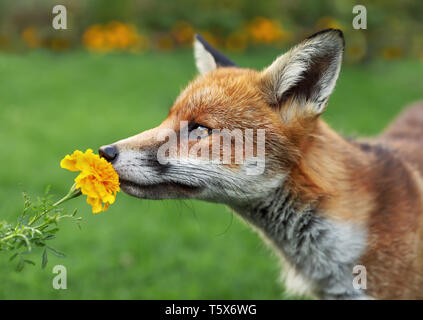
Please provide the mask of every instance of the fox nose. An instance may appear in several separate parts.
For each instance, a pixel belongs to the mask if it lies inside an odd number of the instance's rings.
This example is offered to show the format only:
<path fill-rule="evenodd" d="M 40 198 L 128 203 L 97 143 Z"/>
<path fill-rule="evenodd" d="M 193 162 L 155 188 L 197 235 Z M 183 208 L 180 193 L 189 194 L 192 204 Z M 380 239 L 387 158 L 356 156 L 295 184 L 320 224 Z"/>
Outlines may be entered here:
<path fill-rule="evenodd" d="M 99 148 L 99 155 L 107 160 L 107 161 L 112 162 L 117 158 L 118 152 L 115 146 L 111 145 L 107 145 Z"/>

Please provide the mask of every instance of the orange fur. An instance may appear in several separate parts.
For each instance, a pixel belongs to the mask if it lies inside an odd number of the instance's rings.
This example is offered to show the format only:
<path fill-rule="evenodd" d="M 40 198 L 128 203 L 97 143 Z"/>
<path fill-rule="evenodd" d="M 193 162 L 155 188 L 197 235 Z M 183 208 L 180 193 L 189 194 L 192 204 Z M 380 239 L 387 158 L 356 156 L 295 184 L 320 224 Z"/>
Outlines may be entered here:
<path fill-rule="evenodd" d="M 369 234 L 367 250 L 359 261 L 368 270 L 368 289 L 365 293 L 375 298 L 423 298 L 423 201 L 423 104 L 408 110 L 377 139 L 369 142 L 353 142 L 345 140 L 337 134 L 307 106 L 296 105 L 295 99 L 287 99 L 282 106 L 273 106 L 268 77 L 264 77 L 262 72 L 228 67 L 217 69 L 195 79 L 181 94 L 170 111 L 167 119 L 157 128 L 119 143 L 119 147 L 135 149 L 151 145 L 155 130 L 166 128 L 178 130 L 180 121 L 192 121 L 212 129 L 266 129 L 266 155 L 270 172 L 290 172 L 287 184 L 304 202 L 318 203 L 319 210 L 327 219 L 355 222 L 366 228 Z M 200 143 L 210 144 L 211 138 Z M 232 163 L 230 168 L 237 169 L 236 165 Z"/>
<path fill-rule="evenodd" d="M 423 216 L 423 184 L 421 176 L 423 172 L 423 105 L 408 110 L 379 138 L 367 145 L 347 141 L 334 132 L 319 118 L 308 116 L 307 109 L 299 109 L 289 101 L 277 111 L 266 100 L 266 88 L 259 72 L 232 68 L 224 68 L 213 71 L 190 84 L 172 108 L 169 117 L 186 120 L 192 119 L 199 123 L 212 128 L 266 128 L 266 156 L 274 158 L 275 164 L 282 170 L 291 169 L 289 184 L 305 200 L 318 202 L 321 210 L 328 219 L 357 222 L 369 229 L 369 247 L 360 262 L 368 269 L 368 294 L 376 298 L 423 298 L 423 229 L 421 223 Z"/>

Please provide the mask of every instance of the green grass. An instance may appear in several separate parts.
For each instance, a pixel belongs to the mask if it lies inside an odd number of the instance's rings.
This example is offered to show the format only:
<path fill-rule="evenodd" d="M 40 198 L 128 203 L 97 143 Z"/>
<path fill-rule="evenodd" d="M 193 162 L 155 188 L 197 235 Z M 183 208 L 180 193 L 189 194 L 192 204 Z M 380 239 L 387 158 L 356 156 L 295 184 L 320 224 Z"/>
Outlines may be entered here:
<path fill-rule="evenodd" d="M 51 257 L 46 269 L 40 269 L 40 252 L 32 254 L 37 263 L 35 267 L 28 266 L 22 273 L 15 272 L 5 253 L 0 255 L 0 298 L 5 299 L 90 299 L 173 299 L 273 299 L 288 298 L 278 280 L 279 272 L 278 261 L 256 235 L 224 206 L 193 201 L 142 201 L 120 193 L 116 202 L 106 213 L 94 216 L 83 198 L 79 198 L 66 205 L 70 208 L 78 207 L 83 220 L 81 231 L 71 224 L 64 224 L 54 243 L 55 247 L 67 253 L 67 258 Z M 22 206 L 21 190 L 26 190 L 32 195 L 39 195 L 49 183 L 57 198 L 64 194 L 73 182 L 74 174 L 59 168 L 60 158 L 76 149 L 94 148 L 137 133 L 157 125 L 166 117 L 169 108 L 178 93 L 195 74 L 191 52 L 182 51 L 172 54 L 118 55 L 95 56 L 82 52 L 57 55 L 37 51 L 26 55 L 0 55 L 0 131 L 1 153 L 0 180 L 0 219 L 13 220 Z M 344 67 L 325 116 L 329 123 L 345 134 L 373 135 L 380 131 L 405 104 L 423 97 L 422 62 L 384 62 L 369 65 Z M 241 66 L 261 68 L 270 63 L 278 52 L 268 51 L 234 56 Z M 53 290 L 51 283 L 53 278 L 52 267 L 57 264 L 66 265 L 68 273 L 68 290 Z"/>

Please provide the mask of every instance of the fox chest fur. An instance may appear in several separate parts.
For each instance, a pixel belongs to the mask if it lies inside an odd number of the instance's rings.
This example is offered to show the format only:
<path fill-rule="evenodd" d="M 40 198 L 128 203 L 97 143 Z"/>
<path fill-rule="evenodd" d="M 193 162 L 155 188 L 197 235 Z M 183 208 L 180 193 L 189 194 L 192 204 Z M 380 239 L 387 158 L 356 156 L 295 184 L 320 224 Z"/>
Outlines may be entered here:
<path fill-rule="evenodd" d="M 353 287 L 353 270 L 366 246 L 366 231 L 357 225 L 340 222 L 331 221 L 320 216 L 312 205 L 308 204 L 304 205 L 292 194 L 284 190 L 282 186 L 266 200 L 253 204 L 249 207 L 237 210 L 241 216 L 254 225 L 262 236 L 279 254 L 284 261 L 285 268 L 284 272 L 287 289 L 292 293 L 301 294 L 314 294 L 322 298 L 331 299 L 367 298 L 363 291 Z"/>

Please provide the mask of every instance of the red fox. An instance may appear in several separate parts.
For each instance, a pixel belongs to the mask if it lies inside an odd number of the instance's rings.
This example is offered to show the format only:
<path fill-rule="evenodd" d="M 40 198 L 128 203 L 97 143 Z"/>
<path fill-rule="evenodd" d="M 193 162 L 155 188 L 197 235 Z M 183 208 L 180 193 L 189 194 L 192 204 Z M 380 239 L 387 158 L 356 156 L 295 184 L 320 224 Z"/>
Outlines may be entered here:
<path fill-rule="evenodd" d="M 344 49 L 344 39 L 341 30 L 329 29 L 314 34 L 278 58 L 268 67 L 261 71 L 241 68 L 211 46 L 198 34 L 194 40 L 194 52 L 199 75 L 180 94 L 163 123 L 155 128 L 100 148 L 100 154 L 112 163 L 119 176 L 122 190 L 133 196 L 144 199 L 190 198 L 226 204 L 257 230 L 264 239 L 282 259 L 287 288 L 299 294 L 305 294 L 322 299 L 423 299 L 423 103 L 410 107 L 377 138 L 370 140 L 348 140 L 335 133 L 321 118 L 339 75 Z M 238 138 L 253 143 L 253 153 L 234 147 Z M 365 284 L 354 285 L 356 265 L 365 270 Z M 229 149 L 217 143 L 225 137 L 221 129 L 238 132 L 229 138 Z M 228 149 L 232 152 L 226 162 L 209 160 L 214 143 L 218 145 L 213 154 L 221 161 Z M 264 166 L 250 175 L 248 169 L 260 163 Z M 258 157 L 260 141 L 264 141 L 264 157 Z M 159 160 L 160 149 L 166 145 L 170 146 L 162 154 L 167 161 Z M 247 139 L 245 129 L 250 129 L 258 134 Z M 259 130 L 264 131 L 264 139 L 259 139 Z M 236 161 L 234 154 L 238 154 L 242 161 Z"/>

